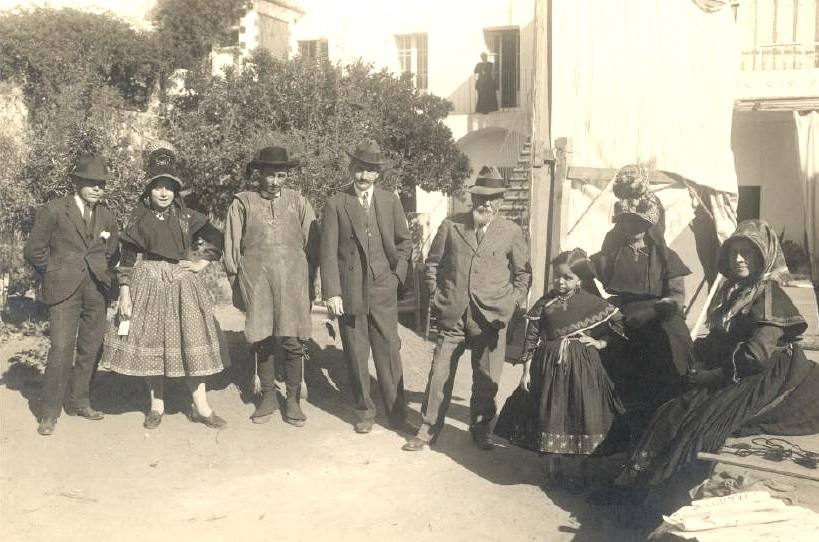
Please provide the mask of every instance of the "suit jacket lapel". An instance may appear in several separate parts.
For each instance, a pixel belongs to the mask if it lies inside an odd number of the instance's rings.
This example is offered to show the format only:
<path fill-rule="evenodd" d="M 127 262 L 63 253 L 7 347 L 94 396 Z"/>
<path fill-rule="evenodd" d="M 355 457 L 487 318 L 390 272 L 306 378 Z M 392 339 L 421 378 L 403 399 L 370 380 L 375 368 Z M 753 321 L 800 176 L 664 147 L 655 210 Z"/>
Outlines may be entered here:
<path fill-rule="evenodd" d="M 472 249 L 473 251 L 477 252 L 477 240 L 475 234 L 475 230 L 470 223 L 469 225 L 456 222 L 454 225 L 455 229 L 464 240 Z"/>
<path fill-rule="evenodd" d="M 384 199 L 385 193 L 374 187 L 373 194 L 373 204 L 376 214 L 376 218 L 381 234 L 383 246 L 388 246 L 388 244 L 385 240 L 385 236 L 393 232 L 393 229 L 387 224 L 388 216 L 392 216 L 386 213 L 386 203 Z"/>
<path fill-rule="evenodd" d="M 75 201 L 73 196 L 68 196 L 66 199 L 66 212 L 70 221 L 75 227 L 86 248 L 89 244 L 89 241 L 86 229 L 86 224 Z"/>
<path fill-rule="evenodd" d="M 347 197 L 345 207 L 347 213 L 350 219 L 355 234 L 359 242 L 363 246 L 365 246 L 366 240 L 366 232 L 364 211 L 359 202 L 353 187 L 352 187 L 347 192 Z"/>

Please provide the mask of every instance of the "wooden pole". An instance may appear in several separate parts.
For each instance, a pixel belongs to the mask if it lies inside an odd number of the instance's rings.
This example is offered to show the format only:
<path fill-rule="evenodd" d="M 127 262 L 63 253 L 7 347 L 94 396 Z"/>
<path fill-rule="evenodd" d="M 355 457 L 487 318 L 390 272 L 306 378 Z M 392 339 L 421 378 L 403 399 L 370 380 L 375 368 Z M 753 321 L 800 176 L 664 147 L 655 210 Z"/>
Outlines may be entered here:
<path fill-rule="evenodd" d="M 731 455 L 726 455 L 701 452 L 696 455 L 699 460 L 722 463 L 760 471 L 769 472 L 781 475 L 810 480 L 819 481 L 819 472 L 811 471 L 805 468 L 790 462 L 776 463 L 764 460 L 754 460 L 749 457 L 742 457 Z M 794 467 L 796 470 L 789 469 L 786 467 Z"/>
<path fill-rule="evenodd" d="M 545 274 L 548 260 L 548 250 L 547 243 L 549 228 L 548 214 L 546 210 L 550 208 L 552 180 L 554 171 L 550 131 L 550 62 L 550 0 L 535 0 L 535 8 L 532 47 L 532 65 L 530 115 L 531 157 L 530 171 L 529 230 L 529 245 L 532 270 L 532 285 L 530 290 L 529 301 L 533 302 L 543 295 L 547 278 Z"/>
<path fill-rule="evenodd" d="M 555 161 L 553 166 L 554 172 L 551 176 L 551 185 L 548 212 L 547 249 L 544 287 L 547 291 L 551 280 L 549 262 L 560 252 L 560 242 L 565 232 L 567 196 L 565 192 L 568 170 L 571 161 L 572 145 L 570 139 L 564 137 L 555 139 Z"/>

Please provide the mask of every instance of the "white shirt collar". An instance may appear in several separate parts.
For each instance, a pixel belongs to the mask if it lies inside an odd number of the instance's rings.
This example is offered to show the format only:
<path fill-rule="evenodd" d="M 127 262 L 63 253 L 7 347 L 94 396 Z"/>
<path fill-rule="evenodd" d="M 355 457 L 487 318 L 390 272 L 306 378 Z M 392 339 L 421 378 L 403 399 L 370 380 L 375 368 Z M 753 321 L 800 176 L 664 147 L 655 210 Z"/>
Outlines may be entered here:
<path fill-rule="evenodd" d="M 359 190 L 357 186 L 354 186 L 355 191 L 359 200 L 361 200 L 364 193 L 367 193 L 367 201 L 372 205 L 373 199 L 374 185 L 370 185 L 368 189 L 364 191 Z"/>
<path fill-rule="evenodd" d="M 75 202 L 77 205 L 80 211 L 81 216 L 84 213 L 85 203 L 83 199 L 77 194 L 74 195 Z"/>

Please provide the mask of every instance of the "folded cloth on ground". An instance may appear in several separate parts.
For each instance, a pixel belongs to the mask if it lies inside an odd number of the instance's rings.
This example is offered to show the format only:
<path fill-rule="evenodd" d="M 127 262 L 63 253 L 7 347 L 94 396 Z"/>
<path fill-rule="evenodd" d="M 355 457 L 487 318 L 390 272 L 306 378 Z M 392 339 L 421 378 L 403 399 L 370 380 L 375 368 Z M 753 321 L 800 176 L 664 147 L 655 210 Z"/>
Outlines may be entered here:
<path fill-rule="evenodd" d="M 805 508 L 787 505 L 764 491 L 753 491 L 744 493 L 693 501 L 691 505 L 683 507 L 670 516 L 665 516 L 662 531 L 683 538 L 702 542 L 740 540 L 786 540 L 793 542 L 819 539 L 819 515 Z M 775 538 L 768 538 L 769 534 Z"/>

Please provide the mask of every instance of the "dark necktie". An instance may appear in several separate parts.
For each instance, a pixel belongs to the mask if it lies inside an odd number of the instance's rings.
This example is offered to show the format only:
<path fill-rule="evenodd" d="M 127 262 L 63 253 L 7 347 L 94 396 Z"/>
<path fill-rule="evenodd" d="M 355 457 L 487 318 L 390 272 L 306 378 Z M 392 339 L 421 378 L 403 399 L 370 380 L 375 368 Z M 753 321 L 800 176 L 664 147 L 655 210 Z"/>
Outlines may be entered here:
<path fill-rule="evenodd" d="M 92 219 L 92 212 L 90 204 L 85 203 L 83 207 L 83 219 L 85 223 L 86 227 L 86 232 L 89 236 L 92 232 L 92 225 L 91 227 Z"/>
<path fill-rule="evenodd" d="M 370 210 L 370 206 L 368 194 L 367 192 L 363 192 L 361 196 L 361 200 L 362 206 L 365 212 L 365 213 L 369 214 Z"/>
<path fill-rule="evenodd" d="M 484 234 L 483 227 L 478 227 L 476 231 L 476 237 L 478 245 L 480 245 L 484 236 Z"/>

